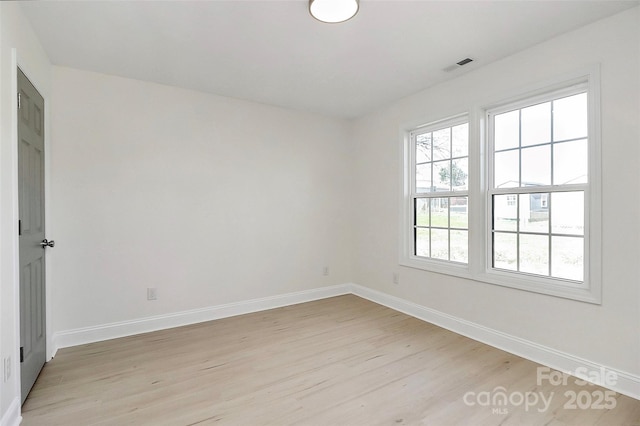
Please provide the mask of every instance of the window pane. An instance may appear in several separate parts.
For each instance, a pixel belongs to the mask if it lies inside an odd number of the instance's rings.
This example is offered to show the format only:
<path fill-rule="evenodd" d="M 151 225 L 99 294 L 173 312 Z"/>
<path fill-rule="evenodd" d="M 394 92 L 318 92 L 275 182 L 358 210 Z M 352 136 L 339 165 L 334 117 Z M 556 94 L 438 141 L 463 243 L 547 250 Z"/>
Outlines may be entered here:
<path fill-rule="evenodd" d="M 519 184 L 519 150 L 514 150 L 495 154 L 494 188 L 506 188 L 517 187 Z"/>
<path fill-rule="evenodd" d="M 433 165 L 433 176 L 435 183 L 435 191 L 451 191 L 451 161 L 447 160 L 448 161 L 441 161 L 432 163 Z"/>
<path fill-rule="evenodd" d="M 579 235 L 584 235 L 584 194 L 581 190 L 574 192 L 561 192 L 551 194 L 551 212 L 552 233 Z"/>
<path fill-rule="evenodd" d="M 415 251 L 416 256 L 430 257 L 429 244 L 429 228 L 415 228 L 415 245 L 416 243 Z"/>
<path fill-rule="evenodd" d="M 452 161 L 451 176 L 452 191 L 466 191 L 468 188 L 468 161 L 467 157 L 462 159 L 457 159 Z"/>
<path fill-rule="evenodd" d="M 431 163 L 416 165 L 416 193 L 423 193 L 432 191 L 431 172 Z"/>
<path fill-rule="evenodd" d="M 459 125 L 452 128 L 452 157 L 463 157 L 468 155 L 468 123 L 464 123 L 466 124 Z"/>
<path fill-rule="evenodd" d="M 517 231 L 517 194 L 508 194 L 506 195 L 493 195 L 493 214 L 494 230 L 503 231 Z"/>
<path fill-rule="evenodd" d="M 419 198 L 415 200 L 415 226 L 429 226 L 429 201 L 430 200 L 426 199 Z"/>
<path fill-rule="evenodd" d="M 530 194 L 520 194 L 519 199 L 519 232 L 528 232 L 549 233 L 549 193 L 532 193 Z"/>
<path fill-rule="evenodd" d="M 517 238 L 516 234 L 510 234 L 497 232 L 494 233 L 493 256 L 493 264 L 494 268 L 513 270 L 517 270 Z"/>
<path fill-rule="evenodd" d="M 520 234 L 520 271 L 540 275 L 549 275 L 549 236 Z"/>
<path fill-rule="evenodd" d="M 514 111 L 502 114 L 496 115 L 494 121 L 494 149 L 497 151 L 505 149 L 514 148 L 519 146 L 519 110 Z"/>
<path fill-rule="evenodd" d="M 468 228 L 468 197 L 451 197 L 450 200 L 450 226 L 453 228 Z"/>
<path fill-rule="evenodd" d="M 583 140 L 554 144 L 554 165 L 553 169 L 554 175 L 554 185 L 568 184 L 587 183 L 588 179 L 588 153 L 587 140 Z"/>
<path fill-rule="evenodd" d="M 554 137 L 554 141 L 557 141 L 587 137 L 588 133 L 587 118 L 587 94 L 583 93 L 554 101 L 553 106 L 554 124 L 553 129 Z"/>
<path fill-rule="evenodd" d="M 577 237 L 562 237 L 552 236 L 552 276 L 562 278 L 579 281 L 583 281 L 584 277 L 584 265 L 583 260 L 584 246 L 584 242 L 583 238 Z"/>
<path fill-rule="evenodd" d="M 468 261 L 468 231 L 452 230 L 451 229 L 450 234 L 451 241 L 450 243 L 451 253 L 450 260 L 453 261 L 467 263 Z"/>
<path fill-rule="evenodd" d="M 551 168 L 550 145 L 547 145 L 538 147 L 522 149 L 522 179 L 521 186 L 525 187 L 535 185 L 547 185 L 551 184 Z"/>
<path fill-rule="evenodd" d="M 438 259 L 449 260 L 448 239 L 448 230 L 436 229 L 431 229 L 431 257 Z"/>
<path fill-rule="evenodd" d="M 521 110 L 521 145 L 525 146 L 551 142 L 551 102 L 541 104 L 532 106 Z"/>
<path fill-rule="evenodd" d="M 448 198 L 431 198 L 431 226 L 436 227 L 441 227 L 446 228 L 449 226 L 448 217 L 449 212 L 448 205 Z"/>
<path fill-rule="evenodd" d="M 450 128 L 439 130 L 433 132 L 433 160 L 439 160 L 451 158 L 451 150 Z"/>
<path fill-rule="evenodd" d="M 425 134 L 421 134 L 416 136 L 416 163 L 422 163 L 431 161 L 431 133 L 427 133 Z"/>

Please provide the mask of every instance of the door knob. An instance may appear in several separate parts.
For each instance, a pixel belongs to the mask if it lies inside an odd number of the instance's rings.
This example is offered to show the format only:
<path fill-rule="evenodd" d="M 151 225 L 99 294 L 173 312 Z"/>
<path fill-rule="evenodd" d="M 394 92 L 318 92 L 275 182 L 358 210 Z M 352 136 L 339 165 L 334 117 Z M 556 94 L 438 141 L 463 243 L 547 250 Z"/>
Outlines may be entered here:
<path fill-rule="evenodd" d="M 44 248 L 49 247 L 53 248 L 55 244 L 55 241 L 53 240 L 49 241 L 46 239 L 45 239 L 39 244 Z"/>

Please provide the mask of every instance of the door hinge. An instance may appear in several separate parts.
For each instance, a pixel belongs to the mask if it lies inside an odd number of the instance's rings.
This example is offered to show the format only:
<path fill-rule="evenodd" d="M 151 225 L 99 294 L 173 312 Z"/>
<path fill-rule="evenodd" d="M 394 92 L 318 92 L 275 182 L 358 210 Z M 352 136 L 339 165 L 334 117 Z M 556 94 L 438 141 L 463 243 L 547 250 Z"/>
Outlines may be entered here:
<path fill-rule="evenodd" d="M 18 109 L 21 109 L 21 93 L 18 93 Z"/>
<path fill-rule="evenodd" d="M 20 347 L 20 361 L 21 363 L 24 362 L 24 347 Z"/>
<path fill-rule="evenodd" d="M 19 220 L 18 223 L 18 235 L 21 236 L 22 234 L 21 220 Z"/>

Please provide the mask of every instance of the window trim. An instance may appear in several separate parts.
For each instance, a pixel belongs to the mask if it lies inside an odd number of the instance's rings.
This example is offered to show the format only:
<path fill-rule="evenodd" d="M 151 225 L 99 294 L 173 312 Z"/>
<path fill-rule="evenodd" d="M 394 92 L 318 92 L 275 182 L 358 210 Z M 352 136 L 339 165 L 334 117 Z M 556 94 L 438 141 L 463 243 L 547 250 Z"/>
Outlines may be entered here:
<path fill-rule="evenodd" d="M 401 189 L 400 194 L 401 201 L 400 216 L 399 261 L 400 265 L 428 271 L 521 290 L 595 304 L 601 304 L 602 298 L 602 189 L 600 103 L 600 66 L 596 64 L 576 71 L 544 81 L 520 90 L 504 94 L 494 101 L 473 105 L 464 113 L 444 115 L 447 119 L 414 121 L 400 127 L 400 139 L 403 145 L 400 154 Z M 535 104 L 536 100 L 560 97 L 564 93 L 576 92 L 576 87 L 583 85 L 588 98 L 588 184 L 580 184 L 580 188 L 585 187 L 585 269 L 584 284 L 578 285 L 571 281 L 493 269 L 490 261 L 491 247 L 491 208 L 489 204 L 490 162 L 488 113 L 524 104 Z M 413 223 L 411 161 L 411 132 L 422 128 L 440 125 L 466 118 L 469 122 L 469 179 L 468 186 L 469 208 L 469 242 L 468 265 L 412 256 L 412 235 Z"/>

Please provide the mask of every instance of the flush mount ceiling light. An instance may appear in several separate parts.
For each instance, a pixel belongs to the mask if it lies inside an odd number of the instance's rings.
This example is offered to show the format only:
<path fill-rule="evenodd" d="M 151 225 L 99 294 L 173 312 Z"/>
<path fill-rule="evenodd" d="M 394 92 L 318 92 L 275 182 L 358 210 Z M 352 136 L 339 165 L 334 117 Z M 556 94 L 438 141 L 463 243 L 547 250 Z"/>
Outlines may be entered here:
<path fill-rule="evenodd" d="M 327 23 L 338 23 L 346 21 L 355 16 L 359 8 L 359 0 L 309 0 L 309 10 L 311 15 L 319 21 Z"/>

